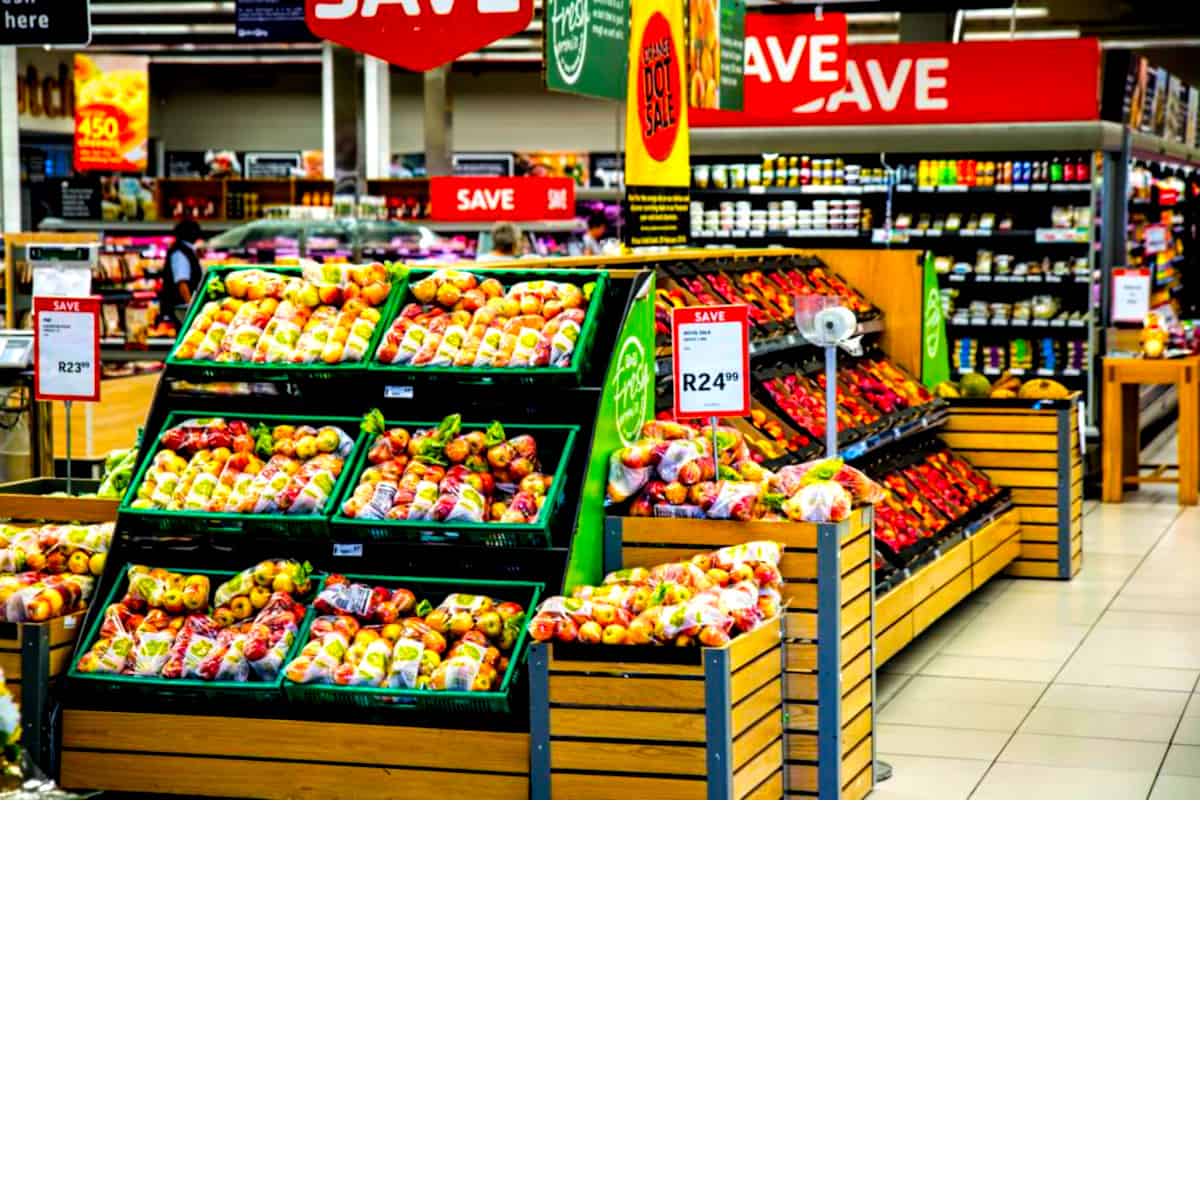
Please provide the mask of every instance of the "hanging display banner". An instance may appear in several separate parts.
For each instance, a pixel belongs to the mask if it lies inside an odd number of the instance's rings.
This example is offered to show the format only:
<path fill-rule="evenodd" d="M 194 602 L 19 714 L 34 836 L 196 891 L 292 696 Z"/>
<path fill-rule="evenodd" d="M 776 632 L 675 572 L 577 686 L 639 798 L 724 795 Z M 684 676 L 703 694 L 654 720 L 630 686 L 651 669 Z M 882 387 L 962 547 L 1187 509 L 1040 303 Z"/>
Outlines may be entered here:
<path fill-rule="evenodd" d="M 686 245 L 689 216 L 689 178 L 688 112 L 684 88 L 683 29 L 683 0 L 633 0 L 626 112 L 625 242 L 631 247 Z"/>
<path fill-rule="evenodd" d="M 945 323 L 945 314 L 933 253 L 926 253 L 923 271 L 922 352 L 921 382 L 926 388 L 933 389 L 950 379 L 949 354 Z"/>
<path fill-rule="evenodd" d="M 844 85 L 830 93 L 796 103 L 796 74 L 812 46 L 797 41 L 807 34 L 812 17 L 773 16 L 752 12 L 747 15 L 745 102 L 741 112 L 694 110 L 691 118 L 696 127 L 737 126 L 924 124 L 1097 120 L 1099 109 L 1100 42 L 1090 38 L 949 43 L 865 43 L 845 46 Z M 1014 79 L 1054 79 L 1052 88 L 1014 86 Z"/>
<path fill-rule="evenodd" d="M 690 105 L 696 108 L 738 110 L 743 106 L 746 0 L 688 0 L 688 92 Z M 840 19 L 844 28 L 845 19 L 843 15 Z"/>
<path fill-rule="evenodd" d="M 124 171 L 146 173 L 148 163 L 149 97 L 149 59 L 141 56 L 92 56 L 80 54 L 75 56 L 75 111 L 74 166 L 76 171 Z"/>
<path fill-rule="evenodd" d="M 625 99 L 630 20 L 630 0 L 546 0 L 544 7 L 543 36 L 543 70 L 545 85 L 548 89 L 614 100 Z"/>
<path fill-rule="evenodd" d="M 513 36 L 527 29 L 534 16 L 534 0 L 331 0 L 304 0 L 308 29 L 317 37 L 381 59 L 408 70 L 424 71 L 439 67 L 502 38 Z"/>
<path fill-rule="evenodd" d="M 745 305 L 674 308 L 671 313 L 674 381 L 674 415 L 676 419 L 750 416 L 749 342 L 748 331 L 749 308 Z"/>
<path fill-rule="evenodd" d="M 67 48 L 87 45 L 91 42 L 90 0 L 0 0 L 0 46 L 30 47 L 34 46 Z"/>
<path fill-rule="evenodd" d="M 575 182 L 570 178 L 527 176 L 501 178 L 482 176 L 436 176 L 430 178 L 430 216 L 435 221 L 509 220 L 522 221 L 566 220 L 575 217 Z"/>
<path fill-rule="evenodd" d="M 37 400 L 97 402 L 100 398 L 100 298 L 92 296 L 75 298 L 35 296 L 33 305 L 35 338 L 35 391 Z"/>
<path fill-rule="evenodd" d="M 1148 268 L 1113 268 L 1111 274 L 1111 319 L 1114 324 L 1143 324 L 1149 311 L 1150 303 L 1151 273 Z"/>

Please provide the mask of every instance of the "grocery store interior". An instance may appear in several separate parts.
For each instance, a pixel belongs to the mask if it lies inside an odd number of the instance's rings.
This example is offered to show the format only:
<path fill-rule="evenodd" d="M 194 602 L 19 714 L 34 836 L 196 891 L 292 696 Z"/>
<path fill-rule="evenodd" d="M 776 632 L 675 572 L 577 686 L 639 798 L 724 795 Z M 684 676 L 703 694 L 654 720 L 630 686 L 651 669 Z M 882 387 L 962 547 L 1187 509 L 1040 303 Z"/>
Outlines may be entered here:
<path fill-rule="evenodd" d="M 431 5 L 265 0 L 31 0 L 0 8 L 0 743 L 0 790 L 44 796 L 535 799 L 1200 799 L 1200 20 L 1183 10 L 1148 13 L 1123 0 L 964 8 L 723 0 L 460 0 Z"/>

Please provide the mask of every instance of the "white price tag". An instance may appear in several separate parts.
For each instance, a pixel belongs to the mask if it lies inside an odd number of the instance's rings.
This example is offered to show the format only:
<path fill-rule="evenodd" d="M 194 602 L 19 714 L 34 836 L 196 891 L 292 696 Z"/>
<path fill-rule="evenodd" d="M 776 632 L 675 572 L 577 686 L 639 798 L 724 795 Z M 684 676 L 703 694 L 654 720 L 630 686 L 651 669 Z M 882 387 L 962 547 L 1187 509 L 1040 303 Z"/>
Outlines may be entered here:
<path fill-rule="evenodd" d="M 359 544 L 334 544 L 333 551 L 335 557 L 361 557 L 363 553 L 363 546 L 360 542 Z"/>
<path fill-rule="evenodd" d="M 1149 269 L 1112 268 L 1111 319 L 1113 323 L 1143 324 L 1149 310 L 1151 278 Z"/>
<path fill-rule="evenodd" d="M 674 308 L 672 315 L 675 415 L 677 419 L 747 416 L 750 408 L 748 334 L 748 307 L 744 305 Z"/>
<path fill-rule="evenodd" d="M 37 296 L 34 300 L 35 345 L 35 390 L 39 400 L 53 400 L 95 402 L 100 399 L 99 297 L 72 298 Z"/>
<path fill-rule="evenodd" d="M 413 399 L 413 388 L 410 386 L 403 386 L 389 385 L 384 387 L 384 397 L 387 399 Z"/>

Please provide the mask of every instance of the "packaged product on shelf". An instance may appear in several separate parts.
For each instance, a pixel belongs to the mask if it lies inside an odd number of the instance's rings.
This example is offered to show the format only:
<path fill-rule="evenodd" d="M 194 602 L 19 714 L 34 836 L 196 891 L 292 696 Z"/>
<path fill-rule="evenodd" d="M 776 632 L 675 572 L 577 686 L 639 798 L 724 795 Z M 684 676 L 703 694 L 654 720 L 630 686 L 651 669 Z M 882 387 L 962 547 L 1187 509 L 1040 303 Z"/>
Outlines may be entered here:
<path fill-rule="evenodd" d="M 337 574 L 329 577 L 314 606 L 318 614 L 308 630 L 309 640 L 287 669 L 287 678 L 293 685 L 327 685 L 397 691 L 496 692 L 504 684 L 527 614 L 520 604 L 481 594 L 448 594 L 434 607 L 429 597 L 419 597 L 410 588 L 358 582 Z"/>
<path fill-rule="evenodd" d="M 594 283 L 523 279 L 507 287 L 501 278 L 444 267 L 410 284 L 411 302 L 404 307 L 385 334 L 375 359 L 385 365 L 469 368 L 570 367 L 592 298 Z"/>
<path fill-rule="evenodd" d="M 344 516 L 355 520 L 421 521 L 480 524 L 488 523 L 527 524 L 536 522 L 555 481 L 555 475 L 543 472 L 536 438 L 530 434 L 508 435 L 498 421 L 485 428 L 463 429 L 460 415 L 453 413 L 433 428 L 387 428 L 377 409 L 364 420 L 364 429 L 375 437 L 367 453 L 367 463 L 353 491 L 341 507 Z"/>
<path fill-rule="evenodd" d="M 209 513 L 275 513 L 305 515 L 323 512 L 355 443 L 344 429 L 335 425 L 251 425 L 244 418 L 191 418 L 167 428 L 159 439 L 160 448 L 147 466 L 130 506 L 134 510 Z"/>
<path fill-rule="evenodd" d="M 542 603 L 530 624 L 530 635 L 535 641 L 626 646 L 662 645 L 719 647 L 778 614 L 781 605 L 780 544 L 760 540 L 698 555 L 687 561 L 665 563 L 651 568 L 632 568 L 610 573 L 599 586 L 576 586 L 571 596 L 554 596 Z"/>
<path fill-rule="evenodd" d="M 290 560 L 266 560 L 214 588 L 210 576 L 198 572 L 187 576 L 164 568 L 130 565 L 126 571 L 123 596 L 107 607 L 97 629 L 97 638 L 79 656 L 74 670 L 84 674 L 206 682 L 271 682 L 277 679 L 292 648 L 307 607 L 298 599 L 311 588 L 307 566 Z"/>

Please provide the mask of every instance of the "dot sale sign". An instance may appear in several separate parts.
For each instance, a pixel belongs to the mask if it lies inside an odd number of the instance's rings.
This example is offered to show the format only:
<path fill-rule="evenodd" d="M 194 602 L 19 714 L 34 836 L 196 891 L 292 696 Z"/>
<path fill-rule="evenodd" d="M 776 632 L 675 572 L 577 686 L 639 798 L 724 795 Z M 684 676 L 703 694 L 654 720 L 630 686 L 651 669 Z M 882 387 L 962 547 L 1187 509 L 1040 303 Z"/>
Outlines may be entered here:
<path fill-rule="evenodd" d="M 70 298 L 34 296 L 35 366 L 35 395 L 39 401 L 68 401 L 97 402 L 100 398 L 100 298 L 95 296 Z"/>
<path fill-rule="evenodd" d="M 672 310 L 672 332 L 674 387 L 674 417 L 679 420 L 725 417 L 747 417 L 750 411 L 748 309 L 745 305 L 714 307 L 686 307 Z"/>

